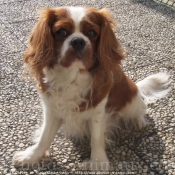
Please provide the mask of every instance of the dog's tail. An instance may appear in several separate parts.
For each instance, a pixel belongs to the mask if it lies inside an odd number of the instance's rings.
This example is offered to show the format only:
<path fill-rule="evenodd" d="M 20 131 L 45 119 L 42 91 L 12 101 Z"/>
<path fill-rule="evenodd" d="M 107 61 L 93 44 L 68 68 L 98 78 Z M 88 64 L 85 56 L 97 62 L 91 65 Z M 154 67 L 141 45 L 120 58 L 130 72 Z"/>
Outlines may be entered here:
<path fill-rule="evenodd" d="M 166 96 L 169 93 L 170 89 L 168 86 L 170 83 L 169 78 L 170 76 L 166 73 L 158 73 L 149 76 L 142 80 L 136 83 L 140 92 L 140 93 L 146 104 L 152 103 L 156 101 L 156 100 Z"/>

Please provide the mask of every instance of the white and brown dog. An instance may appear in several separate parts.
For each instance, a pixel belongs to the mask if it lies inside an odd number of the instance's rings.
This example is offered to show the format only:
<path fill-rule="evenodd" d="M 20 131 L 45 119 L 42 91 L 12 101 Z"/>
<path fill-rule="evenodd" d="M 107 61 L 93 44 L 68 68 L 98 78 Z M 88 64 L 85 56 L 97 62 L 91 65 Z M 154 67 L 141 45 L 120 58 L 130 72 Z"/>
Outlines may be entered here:
<path fill-rule="evenodd" d="M 38 86 L 38 90 L 43 106 L 44 120 L 40 136 L 37 143 L 24 151 L 18 152 L 14 155 L 13 160 L 15 165 L 31 164 L 40 160 L 49 148 L 60 126 L 63 125 L 66 135 L 78 138 L 88 135 L 91 141 L 91 163 L 99 162 L 99 169 L 101 169 L 100 162 L 109 162 L 105 150 L 105 145 L 109 140 L 111 131 L 122 124 L 139 129 L 145 126 L 146 122 L 144 117 L 146 110 L 146 104 L 160 98 L 165 96 L 170 90 L 167 88 L 169 76 L 165 73 L 160 73 L 149 76 L 136 84 L 125 75 L 120 65 L 124 57 L 123 51 L 115 36 L 114 30 L 114 22 L 110 13 L 105 9 L 99 10 L 88 7 L 62 7 L 53 9 L 47 8 L 41 11 L 39 19 L 33 30 L 29 41 L 29 45 L 24 55 L 24 61 L 32 75 L 36 79 Z"/>

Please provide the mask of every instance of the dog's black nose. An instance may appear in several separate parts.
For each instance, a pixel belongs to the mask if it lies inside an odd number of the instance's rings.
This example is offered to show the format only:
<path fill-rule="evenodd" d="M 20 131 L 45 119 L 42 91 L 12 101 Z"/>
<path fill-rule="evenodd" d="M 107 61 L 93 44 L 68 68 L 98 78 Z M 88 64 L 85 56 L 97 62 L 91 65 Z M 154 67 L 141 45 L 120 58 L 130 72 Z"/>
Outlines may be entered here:
<path fill-rule="evenodd" d="M 81 50 L 84 49 L 84 48 L 86 44 L 85 40 L 82 38 L 81 38 L 75 37 L 77 38 L 73 38 L 71 41 L 71 43 L 70 43 L 73 48 L 77 50 Z"/>

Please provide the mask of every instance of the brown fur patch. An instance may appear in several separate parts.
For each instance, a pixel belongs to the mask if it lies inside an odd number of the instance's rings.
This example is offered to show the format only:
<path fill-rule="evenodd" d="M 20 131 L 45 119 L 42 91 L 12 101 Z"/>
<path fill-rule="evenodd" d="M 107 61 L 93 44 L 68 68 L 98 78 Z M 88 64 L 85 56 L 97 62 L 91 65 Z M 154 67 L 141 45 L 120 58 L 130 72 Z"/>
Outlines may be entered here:
<path fill-rule="evenodd" d="M 44 84 L 42 78 L 43 80 L 43 68 L 47 66 L 49 68 L 53 67 L 55 63 L 56 64 L 61 47 L 62 43 L 57 43 L 55 39 L 55 33 L 56 28 L 54 25 L 54 23 L 65 18 L 67 16 L 68 18 L 67 10 L 64 8 L 54 8 L 56 9 L 44 8 L 40 13 L 39 20 L 34 27 L 32 31 L 31 35 L 29 39 L 29 43 L 28 48 L 27 48 L 23 58 L 24 62 L 27 63 L 27 67 L 38 82 L 38 90 L 42 92 L 46 90 L 48 85 Z"/>
<path fill-rule="evenodd" d="M 133 98 L 137 95 L 138 90 L 137 87 L 134 82 L 127 77 L 123 72 L 121 68 L 118 65 L 118 69 L 115 73 L 113 79 L 114 77 L 114 82 L 109 94 L 108 99 L 107 105 L 107 109 L 115 109 L 115 111 L 119 111 L 124 107 L 125 107 L 127 103 L 131 102 Z"/>
<path fill-rule="evenodd" d="M 86 98 L 88 103 L 88 108 L 95 107 L 108 95 L 108 101 L 105 109 L 113 109 L 117 111 L 121 109 L 129 102 L 131 102 L 132 98 L 137 94 L 137 86 L 127 77 L 125 75 L 120 67 L 121 60 L 125 58 L 122 48 L 116 38 L 114 32 L 114 22 L 110 13 L 105 9 L 99 10 L 99 11 L 93 8 L 87 8 L 86 11 L 87 13 L 86 20 L 92 22 L 89 24 L 94 24 L 101 28 L 98 32 L 99 34 L 97 46 L 94 51 L 94 57 L 95 63 L 89 71 L 93 78 L 93 82 L 92 93 L 89 93 Z M 80 105 L 80 111 L 85 110 L 87 106 L 85 102 Z"/>

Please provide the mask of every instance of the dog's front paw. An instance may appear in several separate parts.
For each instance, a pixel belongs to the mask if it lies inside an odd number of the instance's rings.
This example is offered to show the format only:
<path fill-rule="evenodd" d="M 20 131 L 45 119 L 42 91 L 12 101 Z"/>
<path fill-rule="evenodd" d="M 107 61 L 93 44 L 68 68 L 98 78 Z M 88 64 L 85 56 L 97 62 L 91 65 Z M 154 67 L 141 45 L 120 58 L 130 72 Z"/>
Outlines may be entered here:
<path fill-rule="evenodd" d="M 104 159 L 96 159 L 94 160 L 92 159 L 84 161 L 81 166 L 81 169 L 86 170 L 94 171 L 98 171 L 109 172 L 110 166 L 109 160 L 106 158 Z"/>
<path fill-rule="evenodd" d="M 43 156 L 42 152 L 34 145 L 34 146 L 28 148 L 24 151 L 16 152 L 14 156 L 13 157 L 13 164 L 16 166 L 28 166 L 28 167 L 33 165 L 33 164 L 38 162 Z"/>

